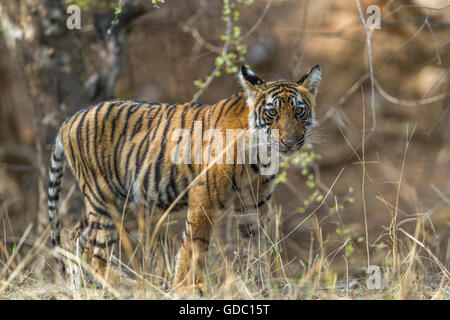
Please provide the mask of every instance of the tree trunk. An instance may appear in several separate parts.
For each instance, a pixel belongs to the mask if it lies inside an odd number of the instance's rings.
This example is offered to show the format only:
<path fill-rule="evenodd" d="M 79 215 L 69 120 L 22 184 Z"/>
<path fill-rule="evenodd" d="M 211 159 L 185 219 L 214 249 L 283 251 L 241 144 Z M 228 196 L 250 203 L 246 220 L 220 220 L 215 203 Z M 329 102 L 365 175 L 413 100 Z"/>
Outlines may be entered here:
<path fill-rule="evenodd" d="M 123 64 L 126 33 L 122 32 L 130 22 L 149 10 L 141 6 L 133 6 L 134 0 L 125 0 L 119 14 L 115 14 L 113 9 L 95 17 L 95 40 L 98 44 L 100 60 L 97 73 L 89 77 L 85 73 L 82 56 L 82 50 L 79 38 L 81 34 L 77 29 L 69 30 L 66 24 L 67 17 L 65 1 L 49 0 L 2 0 L 0 4 L 0 27 L 11 56 L 15 57 L 22 68 L 25 81 L 32 103 L 33 117 L 36 133 L 37 166 L 39 170 L 39 180 L 38 231 L 42 231 L 48 223 L 47 208 L 47 173 L 50 151 L 59 127 L 64 119 L 89 103 L 112 98 L 116 82 Z"/>
<path fill-rule="evenodd" d="M 48 0 L 7 0 L 1 2 L 0 11 L 4 36 L 7 45 L 12 54 L 22 66 L 34 111 L 32 115 L 36 130 L 37 165 L 39 169 L 39 183 L 38 230 L 48 223 L 46 197 L 47 165 L 52 144 L 62 120 L 89 102 L 82 84 L 84 74 L 79 43 L 76 31 L 70 31 L 66 26 L 66 11 L 62 1 Z"/>

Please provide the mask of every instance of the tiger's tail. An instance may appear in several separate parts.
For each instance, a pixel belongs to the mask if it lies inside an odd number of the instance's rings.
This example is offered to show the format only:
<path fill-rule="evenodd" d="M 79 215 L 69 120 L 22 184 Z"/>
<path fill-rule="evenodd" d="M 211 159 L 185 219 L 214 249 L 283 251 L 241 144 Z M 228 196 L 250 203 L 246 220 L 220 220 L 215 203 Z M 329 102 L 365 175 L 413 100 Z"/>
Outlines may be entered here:
<path fill-rule="evenodd" d="M 48 199 L 48 212 L 51 229 L 51 241 L 53 247 L 60 245 L 60 223 L 58 213 L 58 207 L 61 189 L 61 184 L 63 176 L 65 164 L 65 158 L 64 151 L 59 135 L 58 135 L 52 149 L 50 160 L 49 176 Z"/>

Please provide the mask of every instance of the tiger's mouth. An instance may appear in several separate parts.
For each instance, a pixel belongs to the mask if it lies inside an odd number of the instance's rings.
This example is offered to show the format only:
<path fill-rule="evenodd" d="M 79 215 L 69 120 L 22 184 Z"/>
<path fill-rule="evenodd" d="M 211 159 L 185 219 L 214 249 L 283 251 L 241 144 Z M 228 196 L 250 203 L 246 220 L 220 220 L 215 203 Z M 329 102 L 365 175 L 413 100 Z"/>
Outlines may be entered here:
<path fill-rule="evenodd" d="M 284 157 L 289 156 L 297 152 L 302 148 L 305 143 L 305 133 L 300 138 L 296 140 L 291 139 L 285 140 L 276 135 L 265 136 L 267 140 L 265 142 L 261 142 L 254 144 L 260 149 L 266 149 L 269 153 L 273 152 L 278 153 Z M 265 133 L 264 131 L 263 135 L 264 137 Z"/>
<path fill-rule="evenodd" d="M 286 144 L 284 143 L 280 140 L 275 143 L 276 145 L 275 147 L 281 154 L 286 155 L 291 155 L 296 152 L 299 151 L 304 144 L 305 142 L 305 136 L 303 135 L 300 139 L 296 141 L 291 144 Z"/>

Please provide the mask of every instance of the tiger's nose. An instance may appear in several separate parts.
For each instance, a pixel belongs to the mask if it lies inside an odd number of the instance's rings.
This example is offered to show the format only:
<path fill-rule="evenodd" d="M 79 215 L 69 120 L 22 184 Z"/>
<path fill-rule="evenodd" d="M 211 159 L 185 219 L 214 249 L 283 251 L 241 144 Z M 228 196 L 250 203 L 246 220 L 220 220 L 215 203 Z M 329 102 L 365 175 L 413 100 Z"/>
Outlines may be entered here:
<path fill-rule="evenodd" d="M 287 147 L 291 147 L 295 144 L 295 140 L 289 139 L 281 139 L 281 142 Z"/>

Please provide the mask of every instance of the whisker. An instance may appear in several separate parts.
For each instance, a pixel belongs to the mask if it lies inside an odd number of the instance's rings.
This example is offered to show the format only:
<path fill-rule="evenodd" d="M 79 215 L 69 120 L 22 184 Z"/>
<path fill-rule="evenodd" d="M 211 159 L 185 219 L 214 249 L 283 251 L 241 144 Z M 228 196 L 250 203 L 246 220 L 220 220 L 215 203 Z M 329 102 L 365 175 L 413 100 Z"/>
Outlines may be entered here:
<path fill-rule="evenodd" d="M 321 144 L 324 142 L 327 135 L 322 134 L 320 133 L 322 132 L 314 130 L 316 131 L 310 131 L 305 134 L 305 143 L 314 144 Z"/>

